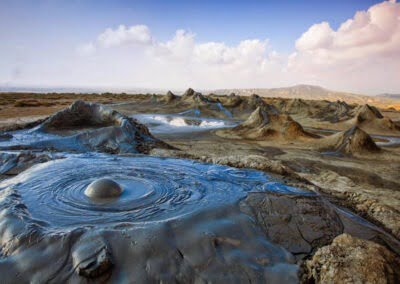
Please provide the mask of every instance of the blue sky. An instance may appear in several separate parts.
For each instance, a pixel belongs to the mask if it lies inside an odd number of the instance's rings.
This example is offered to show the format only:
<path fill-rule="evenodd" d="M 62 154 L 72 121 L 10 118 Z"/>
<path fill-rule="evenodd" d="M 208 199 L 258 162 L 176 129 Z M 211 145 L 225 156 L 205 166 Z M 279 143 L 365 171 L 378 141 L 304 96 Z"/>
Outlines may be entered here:
<path fill-rule="evenodd" d="M 64 1 L 50 0 L 44 1 L 0 0 L 0 61 L 4 63 L 0 67 L 0 84 L 19 85 L 27 84 L 60 85 L 74 85 L 73 77 L 65 81 L 61 76 L 76 68 L 90 70 L 88 59 L 76 59 L 76 47 L 86 43 L 96 44 L 96 38 L 108 28 L 115 30 L 120 25 L 130 26 L 143 25 L 148 27 L 153 38 L 161 45 L 171 40 L 177 30 L 182 29 L 195 35 L 196 44 L 216 42 L 225 44 L 227 48 L 234 48 L 247 39 L 269 40 L 265 53 L 275 51 L 286 58 L 296 51 L 296 41 L 315 24 L 327 22 L 332 30 L 336 31 L 346 20 L 353 18 L 357 11 L 367 12 L 369 8 L 381 2 L 364 0 L 316 1 L 147 1 L 107 1 L 103 0 L 93 1 L 88 0 Z M 109 67 L 109 63 L 114 56 L 117 62 L 131 61 L 136 62 L 143 61 L 142 51 L 134 46 L 132 48 L 119 46 L 112 55 L 110 50 L 104 51 L 97 48 L 96 60 L 99 66 Z M 137 81 L 119 80 L 108 80 L 106 85 L 144 87 L 151 87 L 150 79 L 143 78 Z M 218 82 L 210 82 L 210 87 L 248 87 L 252 86 L 247 77 L 243 77 L 244 84 L 228 84 L 239 76 Z M 319 83 L 314 74 L 303 82 L 294 78 L 283 80 L 285 74 L 273 81 L 287 85 L 293 83 Z M 184 88 L 186 84 L 179 85 L 174 77 L 170 87 L 166 81 L 154 79 L 155 87 L 167 87 Z M 106 73 L 95 77 L 87 77 L 87 86 L 103 85 L 101 78 L 108 78 Z M 203 75 L 192 73 L 193 78 L 187 78 L 189 82 L 206 89 L 207 81 L 194 77 Z M 337 88 L 365 92 L 359 83 L 353 85 L 349 82 Z M 400 91 L 399 85 L 390 83 L 388 88 L 373 86 L 373 91 Z M 254 81 L 254 87 L 265 87 L 276 86 L 272 82 L 261 78 Z M 325 84 L 334 87 L 340 79 L 336 78 L 330 81 L 321 80 L 321 84 Z M 226 70 L 219 72 L 218 77 L 229 76 Z M 158 68 L 154 61 L 141 63 Z M 116 68 L 120 77 L 124 74 L 123 68 Z M 85 80 L 77 80 L 76 85 L 85 85 Z M 40 75 L 49 77 L 53 73 L 54 77 L 42 80 Z M 138 73 L 127 73 L 127 77 Z M 177 75 L 184 71 L 177 69 Z M 71 65 L 73 61 L 78 62 L 75 66 Z M 125 61 L 121 54 L 126 54 Z M 282 65 L 282 71 L 287 69 Z"/>
<path fill-rule="evenodd" d="M 318 0 L 300 1 L 295 0 L 287 1 L 278 0 L 268 1 L 146 1 L 77 0 L 63 1 L 51 0 L 43 1 L 1 0 L 0 5 L 0 33 L 2 41 L 19 42 L 31 40 L 39 42 L 48 40 L 54 42 L 54 38 L 74 41 L 88 39 L 108 27 L 114 27 L 122 24 L 129 25 L 144 24 L 148 25 L 159 39 L 164 40 L 168 38 L 178 29 L 190 30 L 196 33 L 199 41 L 223 41 L 229 44 L 234 44 L 245 38 L 269 38 L 276 47 L 289 53 L 293 48 L 293 42 L 312 24 L 323 21 L 328 21 L 333 28 L 337 28 L 343 21 L 349 18 L 358 10 L 363 10 L 380 1 L 360 0 L 356 1 L 352 0 L 322 1 Z"/>

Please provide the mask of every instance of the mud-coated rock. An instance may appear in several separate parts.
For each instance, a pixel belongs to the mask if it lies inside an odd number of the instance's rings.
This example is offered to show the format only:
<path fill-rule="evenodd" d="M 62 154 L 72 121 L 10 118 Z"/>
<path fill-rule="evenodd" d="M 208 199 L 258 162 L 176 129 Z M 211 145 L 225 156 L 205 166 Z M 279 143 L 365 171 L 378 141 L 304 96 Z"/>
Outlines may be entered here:
<path fill-rule="evenodd" d="M 242 204 L 242 209 L 253 215 L 256 221 L 267 237 L 275 243 L 280 245 L 300 258 L 310 253 L 315 249 L 323 245 L 329 244 L 335 237 L 343 232 L 343 226 L 339 217 L 330 205 L 322 198 L 315 194 L 309 195 L 290 194 L 285 194 L 269 192 L 261 192 L 259 193 L 250 193 Z"/>
<path fill-rule="evenodd" d="M 84 235 L 75 245 L 72 253 L 73 265 L 78 275 L 83 276 L 87 278 L 96 278 L 110 272 L 113 265 L 111 253 L 110 249 L 102 237 L 95 234 Z"/>
<path fill-rule="evenodd" d="M 307 280 L 313 283 L 399 283 L 400 279 L 400 262 L 399 257 L 381 245 L 370 241 L 358 239 L 346 234 L 342 234 L 334 239 L 331 245 L 320 248 L 315 254 L 312 259 L 306 262 Z"/>

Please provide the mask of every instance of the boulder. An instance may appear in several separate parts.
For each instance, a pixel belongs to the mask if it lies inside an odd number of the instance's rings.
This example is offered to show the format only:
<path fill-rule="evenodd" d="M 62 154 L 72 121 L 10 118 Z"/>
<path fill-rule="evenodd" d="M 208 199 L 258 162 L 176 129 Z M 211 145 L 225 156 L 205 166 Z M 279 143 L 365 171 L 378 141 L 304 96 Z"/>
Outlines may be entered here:
<path fill-rule="evenodd" d="M 331 244 L 320 248 L 310 260 L 306 262 L 307 281 L 314 283 L 395 283 L 399 283 L 400 279 L 400 262 L 399 257 L 383 246 L 373 242 L 356 238 L 347 234 L 343 234 L 336 237 Z"/>

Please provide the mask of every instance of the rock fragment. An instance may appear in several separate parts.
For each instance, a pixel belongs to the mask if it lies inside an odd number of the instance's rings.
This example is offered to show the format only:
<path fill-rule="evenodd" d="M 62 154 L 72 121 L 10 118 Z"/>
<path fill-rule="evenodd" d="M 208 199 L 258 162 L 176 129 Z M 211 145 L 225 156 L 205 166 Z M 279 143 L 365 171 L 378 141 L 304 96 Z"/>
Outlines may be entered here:
<path fill-rule="evenodd" d="M 334 239 L 332 243 L 319 249 L 315 254 L 312 259 L 306 262 L 307 277 L 306 281 L 314 283 L 392 283 L 399 283 L 400 279 L 400 258 L 383 246 L 370 241 L 358 239 L 346 234 L 342 234 Z"/>
<path fill-rule="evenodd" d="M 72 253 L 73 265 L 77 273 L 81 276 L 88 278 L 96 278 L 110 272 L 113 265 L 111 257 L 111 253 L 110 249 L 103 238 L 101 236 L 94 234 L 89 234 L 83 236 L 74 246 Z"/>

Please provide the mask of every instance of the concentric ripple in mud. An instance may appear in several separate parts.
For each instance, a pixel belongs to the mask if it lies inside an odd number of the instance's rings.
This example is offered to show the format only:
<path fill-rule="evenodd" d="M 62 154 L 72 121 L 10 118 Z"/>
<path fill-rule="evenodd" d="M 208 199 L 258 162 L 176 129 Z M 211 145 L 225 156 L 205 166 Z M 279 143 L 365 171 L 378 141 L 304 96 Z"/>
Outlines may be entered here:
<path fill-rule="evenodd" d="M 268 176 L 260 172 L 251 170 L 240 170 L 222 166 L 203 164 L 186 160 L 174 159 L 165 159 L 153 157 L 115 157 L 94 154 L 89 157 L 86 155 L 72 156 L 62 160 L 52 161 L 36 166 L 17 177 L 0 186 L 10 186 L 18 191 L 22 196 L 23 201 L 34 218 L 48 222 L 51 226 L 59 227 L 96 224 L 103 225 L 125 222 L 136 222 L 160 221 L 178 217 L 199 210 L 206 210 L 212 207 L 235 202 L 244 197 L 248 191 L 284 191 L 290 193 L 301 193 L 301 191 L 269 180 Z M 123 187 L 123 193 L 119 198 L 99 202 L 92 200 L 83 193 L 90 183 L 99 178 L 111 178 Z"/>

